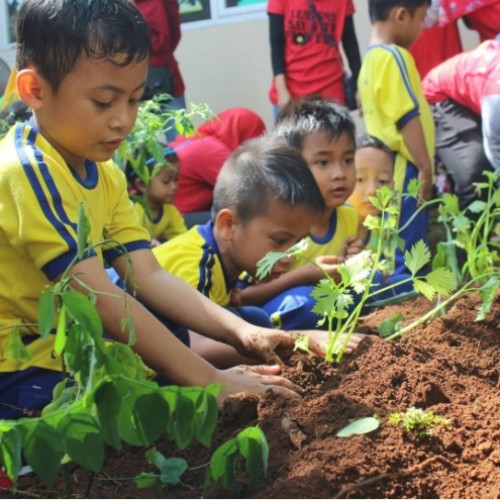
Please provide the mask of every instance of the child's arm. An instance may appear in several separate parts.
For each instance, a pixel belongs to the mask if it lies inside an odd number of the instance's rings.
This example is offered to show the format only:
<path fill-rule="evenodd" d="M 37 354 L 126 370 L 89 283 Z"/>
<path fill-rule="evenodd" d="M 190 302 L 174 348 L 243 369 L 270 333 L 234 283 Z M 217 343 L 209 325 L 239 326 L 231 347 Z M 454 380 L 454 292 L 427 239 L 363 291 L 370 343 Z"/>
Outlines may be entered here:
<path fill-rule="evenodd" d="M 130 253 L 135 274 L 138 298 L 151 310 L 173 321 L 205 336 L 230 345 L 243 355 L 251 354 L 261 358 L 268 363 L 280 363 L 280 359 L 275 352 L 276 347 L 292 348 L 295 341 L 295 335 L 282 331 L 257 327 L 248 323 L 216 304 L 183 281 L 161 268 L 150 250 L 138 250 Z M 115 260 L 113 264 L 120 275 L 125 276 L 126 259 L 122 257 Z M 321 353 L 321 348 L 315 345 L 316 352 Z M 129 280 L 129 285 L 134 284 Z"/>
<path fill-rule="evenodd" d="M 401 130 L 405 142 L 419 172 L 418 176 L 418 180 L 420 184 L 419 193 L 419 197 L 422 202 L 430 199 L 432 194 L 433 178 L 433 163 L 428 153 L 425 141 L 424 133 L 420 117 L 416 116 L 406 123 Z"/>
<path fill-rule="evenodd" d="M 284 16 L 282 15 L 269 13 L 269 27 L 271 51 L 271 58 L 273 74 L 277 93 L 277 100 L 280 108 L 287 104 L 291 97 L 286 84 L 285 51 L 285 44 L 286 42 L 285 35 Z"/>
<path fill-rule="evenodd" d="M 286 272 L 278 277 L 267 282 L 261 282 L 242 289 L 239 295 L 240 299 L 242 305 L 254 305 L 259 306 L 265 303 L 280 293 L 297 286 L 310 285 L 316 285 L 318 281 L 325 277 L 323 272 L 315 265 L 308 263 L 296 269 Z M 337 266 L 343 259 L 337 256 L 323 256 L 317 259 L 317 264 L 320 264 L 324 271 L 333 277 L 336 273 Z"/>
<path fill-rule="evenodd" d="M 246 391 L 259 394 L 271 389 L 288 396 L 293 396 L 298 389 L 295 385 L 283 378 L 273 376 L 280 371 L 278 366 L 259 367 L 255 370 L 245 367 L 238 367 L 228 370 L 218 370 L 193 352 L 181 342 L 139 302 L 129 295 L 124 300 L 124 292 L 110 281 L 101 264 L 95 256 L 80 262 L 72 268 L 71 274 L 76 275 L 85 285 L 98 292 L 96 306 L 103 323 L 104 330 L 112 339 L 123 342 L 128 342 L 128 334 L 122 331 L 121 322 L 125 313 L 131 318 L 134 324 L 137 341 L 133 348 L 144 360 L 146 364 L 176 384 L 190 386 L 196 385 L 205 386 L 213 382 L 220 382 L 224 384 L 222 397 L 232 393 Z M 229 339 L 235 341 L 237 328 L 245 329 L 247 324 L 222 308 L 218 308 L 207 299 L 176 278 L 165 280 L 155 275 L 152 279 L 140 279 L 145 270 L 144 265 L 136 270 L 141 299 L 151 300 L 152 295 L 158 309 L 174 321 L 178 320 L 190 327 L 199 327 L 200 331 L 211 330 L 215 338 L 218 328 Z M 133 262 L 137 261 L 137 254 L 148 254 L 156 262 L 148 250 L 139 250 L 130 254 Z M 89 292 L 73 279 L 72 286 L 83 293 Z M 282 336 L 274 338 L 274 348 L 285 338 Z M 261 343 L 255 346 L 254 352 L 263 351 Z M 149 286 L 158 286 L 157 290 L 145 290 Z M 291 345 L 293 345 L 293 336 L 278 332 L 290 338 Z M 170 276 L 160 268 L 162 275 Z M 251 343 L 247 339 L 246 348 Z M 205 321 L 207 328 L 202 328 Z M 122 257 L 116 261 L 126 260 Z M 255 339 L 250 339 L 256 344 Z"/>

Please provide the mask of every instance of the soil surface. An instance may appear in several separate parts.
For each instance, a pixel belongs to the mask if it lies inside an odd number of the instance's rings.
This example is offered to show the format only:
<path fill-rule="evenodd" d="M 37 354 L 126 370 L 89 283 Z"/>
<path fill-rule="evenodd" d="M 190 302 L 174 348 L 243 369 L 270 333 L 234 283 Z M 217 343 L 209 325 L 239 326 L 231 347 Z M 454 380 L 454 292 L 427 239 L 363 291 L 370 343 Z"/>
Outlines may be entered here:
<path fill-rule="evenodd" d="M 492 312 L 484 322 L 475 322 L 479 298 L 468 296 L 456 302 L 444 318 L 435 319 L 398 340 L 389 342 L 375 335 L 367 336 L 355 352 L 335 367 L 318 359 L 296 354 L 289 360 L 285 375 L 306 389 L 300 404 L 293 404 L 269 394 L 259 401 L 252 397 L 240 397 L 224 407 L 213 445 L 218 445 L 249 425 L 259 425 L 269 441 L 270 454 L 268 475 L 255 487 L 243 486 L 239 493 L 228 493 L 218 484 L 203 492 L 204 469 L 186 473 L 182 484 L 172 488 L 136 490 L 133 483 L 112 478 L 129 477 L 151 468 L 144 459 L 144 450 L 130 447 L 108 452 L 103 474 L 94 480 L 90 496 L 94 498 L 423 498 L 500 498 L 500 300 L 495 303 Z M 450 421 L 449 425 L 437 427 L 429 439 L 420 439 L 398 427 L 387 425 L 387 417 L 394 412 L 403 412 L 411 406 L 429 410 Z M 380 321 L 401 310 L 406 322 L 422 316 L 431 306 L 423 297 L 378 310 L 363 319 L 359 329 L 374 334 Z M 29 476 L 21 478 L 19 496 L 40 498 L 60 498 L 66 495 L 61 478 L 50 489 L 35 478 Z M 375 415 L 381 418 L 381 426 L 370 434 L 338 439 L 334 434 L 353 419 Z M 168 456 L 183 456 L 191 466 L 201 465 L 209 460 L 210 452 L 197 443 L 180 453 L 169 443 L 162 440 L 156 447 Z M 89 474 L 74 468 L 72 497 L 83 497 Z M 283 430 L 283 418 L 297 426 L 299 439 Z"/>

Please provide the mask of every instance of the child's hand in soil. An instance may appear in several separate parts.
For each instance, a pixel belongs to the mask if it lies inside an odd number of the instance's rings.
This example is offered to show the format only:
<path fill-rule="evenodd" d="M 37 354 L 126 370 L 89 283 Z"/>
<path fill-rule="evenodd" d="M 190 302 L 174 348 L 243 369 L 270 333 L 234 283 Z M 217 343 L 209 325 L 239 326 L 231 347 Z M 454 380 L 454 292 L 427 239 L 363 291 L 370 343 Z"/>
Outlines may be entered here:
<path fill-rule="evenodd" d="M 300 336 L 308 336 L 310 340 L 309 346 L 312 340 L 313 340 L 322 347 L 322 351 L 321 356 L 324 357 L 326 353 L 326 351 L 328 344 L 328 332 L 321 330 L 304 330 L 300 332 Z M 350 354 L 356 349 L 359 344 L 366 336 L 366 334 L 357 333 L 353 333 L 349 339 L 346 348 L 345 353 Z M 346 335 L 342 334 L 339 339 L 338 344 L 334 347 L 334 351 L 338 349 L 345 341 Z"/>
<path fill-rule="evenodd" d="M 241 354 L 253 357 L 257 356 L 269 364 L 276 364 L 281 366 L 284 364 L 276 352 L 277 348 L 284 353 L 291 354 L 294 348 L 295 342 L 302 334 L 302 332 L 289 332 L 267 328 L 258 327 L 248 324 L 248 328 L 239 332 L 239 339 L 241 343 L 239 346 L 234 346 Z M 321 356 L 324 355 L 324 349 L 312 338 L 309 344 L 309 348 L 313 353 Z"/>
<path fill-rule="evenodd" d="M 239 365 L 227 370 L 218 370 L 218 380 L 216 381 L 223 383 L 221 391 L 218 397 L 219 405 L 223 402 L 226 397 L 239 393 L 248 393 L 260 395 L 270 390 L 275 394 L 280 395 L 288 399 L 300 399 L 301 388 L 285 378 L 277 375 L 281 372 L 281 367 L 277 365 L 261 365 L 253 366 Z"/>

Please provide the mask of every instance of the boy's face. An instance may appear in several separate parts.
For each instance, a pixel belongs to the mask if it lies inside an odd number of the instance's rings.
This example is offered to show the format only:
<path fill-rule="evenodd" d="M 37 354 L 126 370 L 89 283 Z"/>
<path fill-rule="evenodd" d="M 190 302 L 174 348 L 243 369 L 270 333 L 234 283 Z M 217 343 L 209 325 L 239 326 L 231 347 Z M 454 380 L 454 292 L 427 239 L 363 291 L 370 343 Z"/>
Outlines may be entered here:
<path fill-rule="evenodd" d="M 396 44 L 406 48 L 409 48 L 418 38 L 422 31 L 423 23 L 428 9 L 428 5 L 424 5 L 417 8 L 412 14 L 406 9 L 402 8 L 402 14 L 399 20 L 398 29 L 395 40 Z"/>
<path fill-rule="evenodd" d="M 85 160 L 100 161 L 109 160 L 114 152 L 130 131 L 135 123 L 140 98 L 144 88 L 147 70 L 147 61 L 134 62 L 125 66 L 119 66 L 109 61 L 81 56 L 74 68 L 64 78 L 57 92 L 53 92 L 48 83 L 40 78 L 41 96 L 39 109 L 35 109 L 36 122 L 39 130 L 51 143 L 71 166 L 76 169 L 83 167 Z M 118 55 L 115 60 L 119 62 L 122 56 Z"/>
<path fill-rule="evenodd" d="M 160 206 L 172 203 L 178 186 L 178 177 L 179 175 L 177 166 L 175 164 L 171 166 L 162 168 L 150 179 L 147 191 L 147 197 L 150 204 L 154 206 Z"/>
<path fill-rule="evenodd" d="M 292 206 L 282 201 L 274 199 L 270 201 L 267 213 L 259 215 L 242 225 L 234 214 L 234 218 L 229 239 L 224 246 L 225 250 L 221 249 L 224 265 L 228 273 L 234 278 L 240 275 L 242 271 L 248 272 L 251 276 L 255 276 L 258 262 L 270 251 L 284 251 L 307 235 L 315 217 L 315 214 L 303 206 Z M 293 258 L 285 258 L 276 263 L 268 280 L 273 279 L 286 272 L 293 261 Z"/>
<path fill-rule="evenodd" d="M 356 210 L 361 220 L 364 220 L 367 215 L 377 215 L 378 211 L 372 204 L 368 197 L 374 196 L 377 190 L 383 186 L 393 187 L 393 160 L 387 153 L 378 149 L 371 147 L 365 147 L 357 150 L 355 155 L 356 171 L 356 185 L 354 190 L 348 201 Z"/>
<path fill-rule="evenodd" d="M 354 162 L 355 145 L 350 137 L 344 133 L 330 141 L 325 132 L 317 132 L 306 137 L 303 142 L 302 153 L 310 168 L 323 196 L 327 209 L 333 209 L 343 205 L 354 189 L 356 177 L 356 172 Z"/>

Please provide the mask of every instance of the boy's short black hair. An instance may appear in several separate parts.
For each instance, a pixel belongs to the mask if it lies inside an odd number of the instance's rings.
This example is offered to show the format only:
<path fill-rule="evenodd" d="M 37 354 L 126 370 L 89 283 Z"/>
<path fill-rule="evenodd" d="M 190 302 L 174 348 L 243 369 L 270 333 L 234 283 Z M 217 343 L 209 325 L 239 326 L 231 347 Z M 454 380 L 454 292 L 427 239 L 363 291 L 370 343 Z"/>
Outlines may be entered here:
<path fill-rule="evenodd" d="M 279 200 L 291 206 L 302 206 L 314 213 L 321 213 L 325 207 L 323 198 L 315 180 L 307 164 L 298 150 L 288 145 L 284 140 L 269 136 L 265 136 L 247 141 L 241 146 L 235 150 L 224 164 L 218 176 L 213 193 L 212 220 L 219 211 L 225 208 L 232 208 L 240 220 L 244 223 L 259 215 L 267 213 L 269 204 L 272 199 Z"/>
<path fill-rule="evenodd" d="M 396 7 L 405 7 L 412 15 L 416 9 L 426 5 L 430 5 L 432 0 L 369 0 L 369 13 L 371 22 L 384 21 L 388 18 L 390 10 Z"/>
<path fill-rule="evenodd" d="M 337 138 L 344 133 L 351 138 L 353 145 L 355 142 L 355 124 L 347 108 L 330 99 L 319 97 L 321 96 L 309 96 L 303 98 L 293 99 L 282 109 L 278 117 L 276 127 L 274 132 L 276 136 L 283 138 L 291 145 L 302 151 L 304 139 L 308 136 L 315 133 L 321 132 L 325 133 L 330 140 Z"/>
<path fill-rule="evenodd" d="M 134 61 L 140 61 L 148 58 L 151 47 L 151 40 L 149 28 L 139 10 L 131 0 L 23 0 L 17 18 L 17 42 L 16 63 L 19 70 L 26 68 L 30 65 L 34 65 L 56 93 L 63 78 L 71 71 L 82 54 L 100 59 L 112 60 L 118 54 L 126 56 L 118 65 L 125 66 Z"/>
<path fill-rule="evenodd" d="M 369 148 L 369 147 L 380 150 L 385 153 L 393 159 L 394 155 L 392 151 L 386 143 L 378 138 L 372 135 L 365 133 L 361 133 L 356 135 L 356 149 Z"/>

